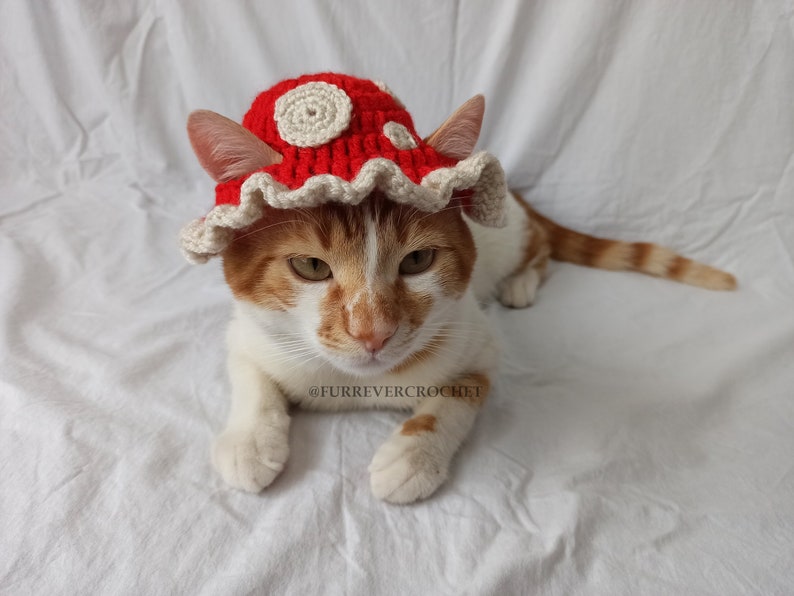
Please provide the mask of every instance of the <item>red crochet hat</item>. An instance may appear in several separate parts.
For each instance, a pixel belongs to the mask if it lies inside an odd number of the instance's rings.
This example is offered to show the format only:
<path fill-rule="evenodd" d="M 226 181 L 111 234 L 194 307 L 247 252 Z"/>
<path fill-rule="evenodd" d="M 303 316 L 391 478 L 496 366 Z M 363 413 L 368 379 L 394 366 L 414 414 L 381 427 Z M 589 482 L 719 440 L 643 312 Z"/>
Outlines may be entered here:
<path fill-rule="evenodd" d="M 392 200 L 409 204 L 426 211 L 436 211 L 446 206 L 453 197 L 465 196 L 464 209 L 472 219 L 488 226 L 501 226 L 506 188 L 503 171 L 495 156 L 481 152 L 459 161 L 439 153 L 417 135 L 409 112 L 383 83 L 338 74 L 324 73 L 286 80 L 259 94 L 243 120 L 243 126 L 281 155 L 281 161 L 236 179 L 218 184 L 216 188 L 216 205 L 207 216 L 189 223 L 182 231 L 181 242 L 184 254 L 191 262 L 202 262 L 219 253 L 232 241 L 234 230 L 250 225 L 262 216 L 265 204 L 278 208 L 314 207 L 330 200 L 356 205 L 377 189 Z"/>

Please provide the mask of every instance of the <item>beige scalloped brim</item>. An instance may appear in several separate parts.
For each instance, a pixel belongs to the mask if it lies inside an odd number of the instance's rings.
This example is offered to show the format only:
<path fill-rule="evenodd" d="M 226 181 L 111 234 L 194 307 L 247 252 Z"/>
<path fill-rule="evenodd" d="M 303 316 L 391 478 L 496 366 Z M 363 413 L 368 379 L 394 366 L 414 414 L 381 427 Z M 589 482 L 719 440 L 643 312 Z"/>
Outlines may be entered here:
<path fill-rule="evenodd" d="M 418 186 L 408 179 L 396 163 L 383 158 L 376 158 L 366 163 L 352 182 L 328 174 L 311 177 L 300 189 L 290 190 L 266 173 L 253 173 L 242 185 L 239 205 L 217 205 L 204 217 L 190 222 L 182 229 L 180 238 L 183 255 L 192 263 L 203 263 L 222 252 L 233 239 L 235 230 L 249 226 L 262 217 L 265 204 L 282 209 L 314 207 L 332 201 L 356 206 L 376 189 L 392 200 L 410 205 L 427 212 L 437 211 L 447 205 L 456 190 L 471 189 L 474 193 L 466 211 L 467 215 L 480 224 L 491 227 L 504 226 L 504 203 L 507 190 L 503 169 L 497 159 L 486 152 L 481 152 L 457 163 L 454 167 L 435 170 L 427 175 Z"/>

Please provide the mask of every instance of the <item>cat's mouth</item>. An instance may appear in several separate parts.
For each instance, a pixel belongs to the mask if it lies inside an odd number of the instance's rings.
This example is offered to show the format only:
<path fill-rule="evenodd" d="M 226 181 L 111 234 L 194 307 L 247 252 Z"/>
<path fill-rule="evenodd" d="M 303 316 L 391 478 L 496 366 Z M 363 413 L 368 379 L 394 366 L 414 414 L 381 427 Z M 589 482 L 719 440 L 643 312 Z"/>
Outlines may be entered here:
<path fill-rule="evenodd" d="M 329 360 L 332 365 L 344 372 L 358 376 L 370 376 L 385 373 L 396 365 L 400 359 L 384 353 L 382 351 L 373 353 L 371 352 L 354 356 L 350 355 L 330 354 Z"/>

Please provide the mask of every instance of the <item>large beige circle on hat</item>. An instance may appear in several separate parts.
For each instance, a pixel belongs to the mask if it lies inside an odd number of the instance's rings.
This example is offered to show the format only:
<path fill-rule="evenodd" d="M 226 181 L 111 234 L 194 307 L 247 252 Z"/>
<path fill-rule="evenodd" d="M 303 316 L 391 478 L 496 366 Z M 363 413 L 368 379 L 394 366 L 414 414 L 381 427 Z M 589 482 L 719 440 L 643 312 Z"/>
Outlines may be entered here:
<path fill-rule="evenodd" d="M 323 82 L 312 82 L 299 86 L 283 95 L 276 101 L 274 117 L 280 136 L 291 145 L 301 147 L 318 147 L 341 135 L 349 127 L 352 110 L 352 101 L 344 91 L 335 85 Z"/>

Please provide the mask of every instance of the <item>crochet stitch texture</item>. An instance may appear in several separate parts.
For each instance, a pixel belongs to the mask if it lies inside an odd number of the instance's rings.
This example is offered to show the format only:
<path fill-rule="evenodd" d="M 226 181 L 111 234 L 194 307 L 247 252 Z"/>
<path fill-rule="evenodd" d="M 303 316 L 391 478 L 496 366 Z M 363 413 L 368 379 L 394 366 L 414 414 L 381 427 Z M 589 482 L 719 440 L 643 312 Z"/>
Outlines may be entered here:
<path fill-rule="evenodd" d="M 409 204 L 425 211 L 436 211 L 446 206 L 453 197 L 464 197 L 463 207 L 468 216 L 483 225 L 502 226 L 506 187 L 503 170 L 495 157 L 482 151 L 460 161 L 440 154 L 417 135 L 411 116 L 383 83 L 332 73 L 321 73 L 283 81 L 258 95 L 241 124 L 283 156 L 282 161 L 236 179 L 218 184 L 216 188 L 216 206 L 203 218 L 192 221 L 183 228 L 181 235 L 182 251 L 190 262 L 201 263 L 218 254 L 233 240 L 235 230 L 246 227 L 261 218 L 266 204 L 276 208 L 312 207 L 330 201 L 356 205 L 377 189 L 396 202 Z"/>

